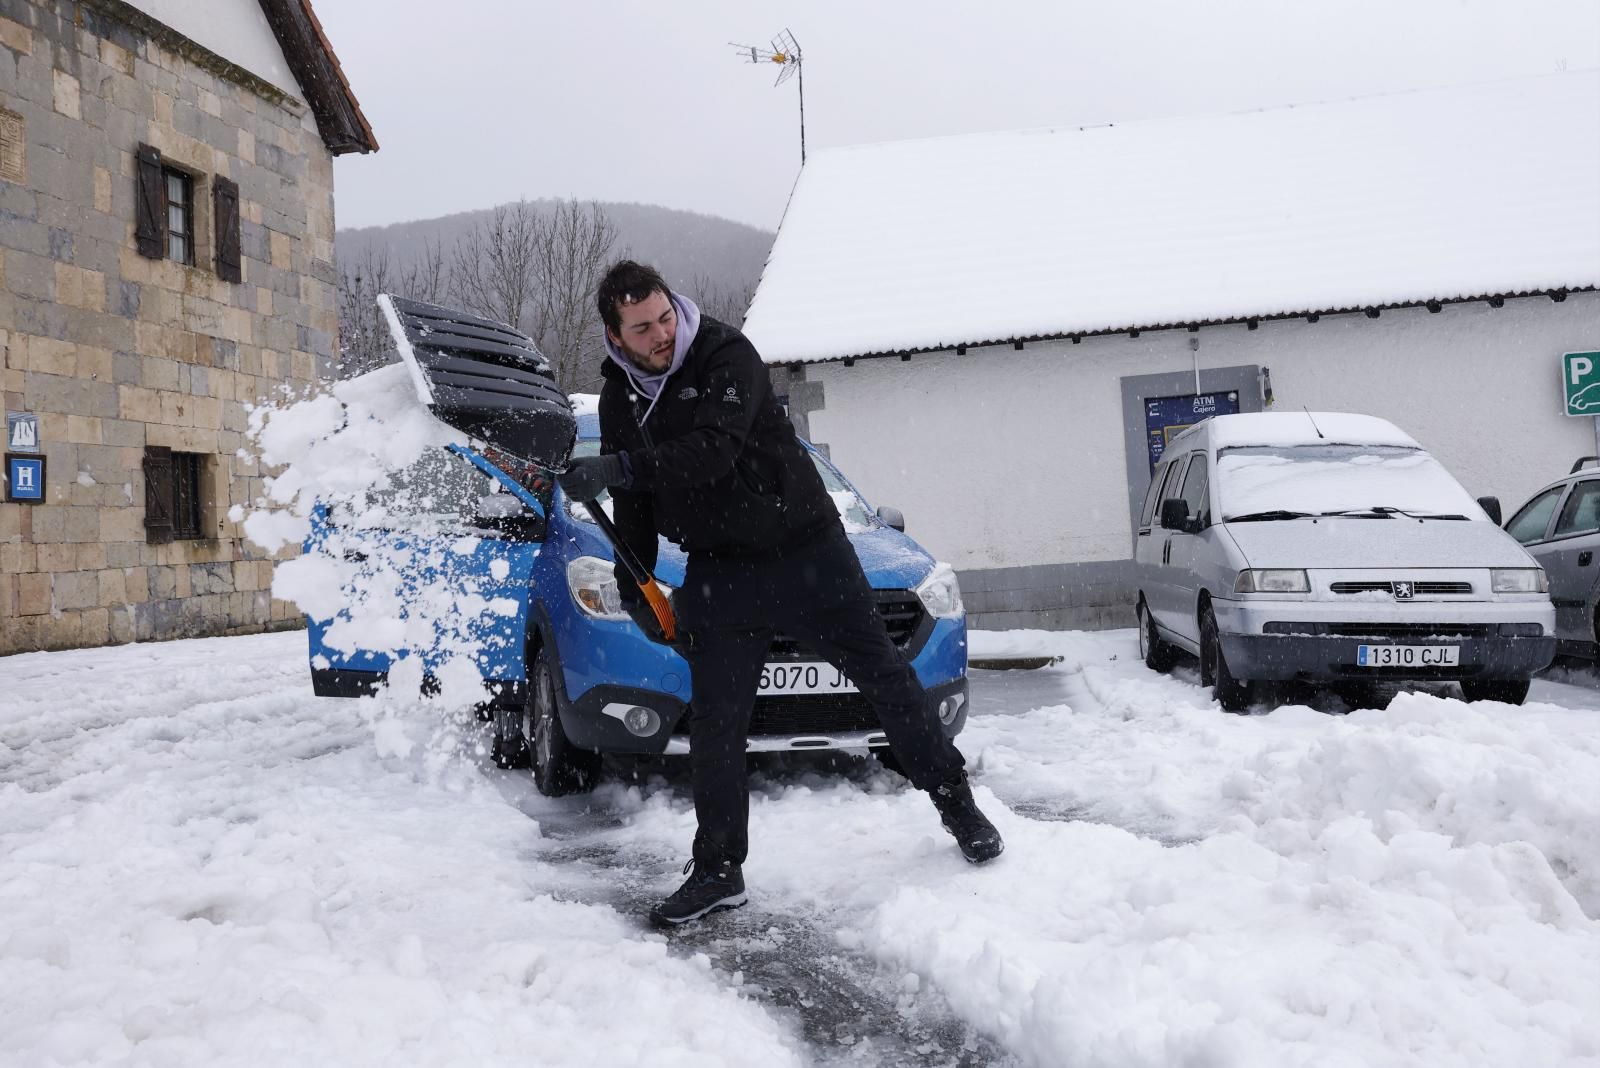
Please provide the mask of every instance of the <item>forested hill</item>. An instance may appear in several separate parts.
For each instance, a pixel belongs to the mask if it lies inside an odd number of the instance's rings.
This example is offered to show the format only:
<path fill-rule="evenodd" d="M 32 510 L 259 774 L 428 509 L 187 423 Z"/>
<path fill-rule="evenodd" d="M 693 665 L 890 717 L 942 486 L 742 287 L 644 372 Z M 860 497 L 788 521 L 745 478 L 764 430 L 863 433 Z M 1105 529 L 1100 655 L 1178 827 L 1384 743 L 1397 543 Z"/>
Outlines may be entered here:
<path fill-rule="evenodd" d="M 600 202 L 600 206 L 618 231 L 617 252 L 659 267 L 671 285 L 695 297 L 697 285 L 705 282 L 722 294 L 752 293 L 776 234 L 716 216 L 635 203 Z M 341 229 L 336 234 L 336 252 L 342 263 L 352 263 L 362 258 L 368 249 L 381 254 L 384 250 L 397 268 L 414 261 L 430 243 L 441 246 L 448 257 L 457 240 L 478 224 L 490 221 L 493 208 L 383 226 Z M 544 211 L 553 208 L 556 201 L 534 201 L 529 203 Z"/>

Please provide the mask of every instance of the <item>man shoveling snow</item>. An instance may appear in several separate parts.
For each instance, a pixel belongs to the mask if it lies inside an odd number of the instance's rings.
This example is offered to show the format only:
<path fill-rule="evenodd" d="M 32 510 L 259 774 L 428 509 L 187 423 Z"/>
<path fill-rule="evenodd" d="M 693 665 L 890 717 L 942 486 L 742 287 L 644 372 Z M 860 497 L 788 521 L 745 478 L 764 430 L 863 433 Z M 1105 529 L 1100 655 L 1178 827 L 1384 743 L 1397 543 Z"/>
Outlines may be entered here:
<path fill-rule="evenodd" d="M 990 861 L 1004 849 L 1000 835 L 975 805 L 959 750 L 943 735 L 918 677 L 877 619 L 868 582 L 825 487 L 772 393 L 765 368 L 752 344 L 738 330 L 705 316 L 650 268 L 625 260 L 609 270 L 597 293 L 609 351 L 599 409 L 603 453 L 574 460 L 559 482 L 570 498 L 589 502 L 610 487 L 618 531 L 647 568 L 653 566 L 659 534 L 674 540 L 689 554 L 684 582 L 674 599 L 681 651 L 690 666 L 694 696 L 689 719 L 697 830 L 686 883 L 650 913 L 655 923 L 673 927 L 746 902 L 742 868 L 747 852 L 748 795 L 746 737 L 762 668 L 777 631 L 798 638 L 853 680 L 873 706 L 899 762 L 914 785 L 929 792 L 942 821 L 972 863 Z M 652 636 L 666 637 L 621 566 L 616 577 L 632 614 Z"/>

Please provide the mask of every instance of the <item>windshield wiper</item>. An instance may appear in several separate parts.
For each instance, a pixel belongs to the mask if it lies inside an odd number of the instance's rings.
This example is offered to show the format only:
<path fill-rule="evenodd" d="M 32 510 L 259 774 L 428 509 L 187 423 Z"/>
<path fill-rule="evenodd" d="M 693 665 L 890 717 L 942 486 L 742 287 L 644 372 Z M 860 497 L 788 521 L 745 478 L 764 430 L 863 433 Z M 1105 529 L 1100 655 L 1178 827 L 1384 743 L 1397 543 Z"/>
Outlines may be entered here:
<path fill-rule="evenodd" d="M 1225 516 L 1223 522 L 1243 522 L 1289 520 L 1312 517 L 1312 513 L 1279 509 L 1262 511 L 1233 516 Z"/>
<path fill-rule="evenodd" d="M 1356 508 L 1322 512 L 1320 516 L 1350 516 L 1364 518 L 1389 518 L 1395 515 L 1403 515 L 1414 519 L 1467 520 L 1467 516 L 1459 514 L 1452 514 L 1412 511 L 1390 506 L 1375 506 L 1368 508 Z"/>

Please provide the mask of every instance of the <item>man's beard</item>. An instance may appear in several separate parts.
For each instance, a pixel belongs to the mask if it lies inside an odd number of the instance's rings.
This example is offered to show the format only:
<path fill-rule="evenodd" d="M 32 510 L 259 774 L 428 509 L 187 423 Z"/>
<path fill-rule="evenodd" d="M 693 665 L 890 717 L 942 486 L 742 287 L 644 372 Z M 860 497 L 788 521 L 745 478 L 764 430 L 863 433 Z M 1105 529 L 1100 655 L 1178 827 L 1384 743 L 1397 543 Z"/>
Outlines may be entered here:
<path fill-rule="evenodd" d="M 652 364 L 650 353 L 641 354 L 625 341 L 621 345 L 623 353 L 636 368 L 645 374 L 659 374 L 667 370 L 671 365 L 675 349 L 675 337 L 673 342 L 667 344 L 663 349 L 660 357 L 662 361 L 661 366 L 657 367 Z"/>

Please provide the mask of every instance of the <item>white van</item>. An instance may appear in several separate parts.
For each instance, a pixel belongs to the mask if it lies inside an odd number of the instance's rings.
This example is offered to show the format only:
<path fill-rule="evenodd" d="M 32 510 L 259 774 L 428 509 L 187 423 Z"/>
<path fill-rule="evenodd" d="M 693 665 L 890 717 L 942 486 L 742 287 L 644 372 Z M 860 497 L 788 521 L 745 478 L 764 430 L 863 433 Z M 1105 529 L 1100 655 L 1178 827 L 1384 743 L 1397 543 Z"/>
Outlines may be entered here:
<path fill-rule="evenodd" d="M 1237 711 L 1271 697 L 1266 684 L 1296 679 L 1355 691 L 1384 678 L 1458 680 L 1467 699 L 1522 703 L 1532 675 L 1549 664 L 1555 653 L 1554 615 L 1544 571 L 1498 524 L 1498 503 L 1489 497 L 1478 502 L 1416 441 L 1385 420 L 1357 414 L 1303 413 L 1222 414 L 1174 437 L 1154 472 L 1135 538 L 1141 652 L 1150 668 L 1165 671 L 1179 648 L 1200 657 L 1202 679 L 1225 709 Z"/>

